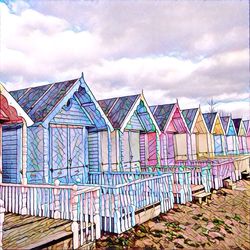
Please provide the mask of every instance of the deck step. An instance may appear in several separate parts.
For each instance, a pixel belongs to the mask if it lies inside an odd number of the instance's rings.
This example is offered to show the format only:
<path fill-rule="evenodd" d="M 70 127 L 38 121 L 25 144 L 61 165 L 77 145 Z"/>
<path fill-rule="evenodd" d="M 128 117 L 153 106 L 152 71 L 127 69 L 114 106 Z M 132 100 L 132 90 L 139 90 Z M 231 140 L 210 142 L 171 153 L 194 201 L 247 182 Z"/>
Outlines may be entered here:
<path fill-rule="evenodd" d="M 240 174 L 242 174 L 242 178 L 244 179 L 248 179 L 249 181 L 250 177 L 250 173 L 246 172 L 248 171 L 244 171 Z"/>
<path fill-rule="evenodd" d="M 210 195 L 211 197 L 211 193 L 209 192 L 208 192 L 202 191 L 204 192 L 200 192 L 193 195 L 194 200 L 198 200 L 201 205 L 202 201 L 203 199 L 207 204 L 207 200 Z"/>
<path fill-rule="evenodd" d="M 205 191 L 205 189 L 203 185 L 191 185 L 192 194 L 197 193 L 201 191 Z"/>
<path fill-rule="evenodd" d="M 234 190 L 237 186 L 236 187 L 236 183 L 233 183 L 231 179 L 225 179 L 227 180 L 223 180 L 223 186 L 228 189 Z"/>

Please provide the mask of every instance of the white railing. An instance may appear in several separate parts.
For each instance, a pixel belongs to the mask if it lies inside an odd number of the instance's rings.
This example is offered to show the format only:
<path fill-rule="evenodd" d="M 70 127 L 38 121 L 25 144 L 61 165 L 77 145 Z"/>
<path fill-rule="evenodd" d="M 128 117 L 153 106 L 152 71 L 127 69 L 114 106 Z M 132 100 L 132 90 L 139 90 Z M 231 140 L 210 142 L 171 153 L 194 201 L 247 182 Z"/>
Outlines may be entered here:
<path fill-rule="evenodd" d="M 113 172 L 92 172 L 88 173 L 89 177 L 89 184 L 109 185 L 111 186 L 116 185 L 122 184 L 137 180 L 142 179 L 153 177 L 157 175 L 157 173 L 147 172 L 126 172 L 128 171 L 120 172 L 117 171 Z"/>
<path fill-rule="evenodd" d="M 152 205 L 159 203 L 161 208 L 161 212 L 165 212 L 173 207 L 173 202 L 172 183 L 173 179 L 172 174 L 166 174 L 152 177 L 151 173 L 151 177 L 142 179 L 134 180 L 127 183 L 116 185 L 100 185 L 101 189 L 101 197 L 100 201 L 101 209 L 101 226 L 102 230 L 115 233 L 121 233 L 129 229 L 135 225 L 135 215 L 136 211 L 140 210 Z M 96 179 L 101 181 L 103 179 Z"/>
<path fill-rule="evenodd" d="M 18 214 L 27 215 L 69 220 L 73 221 L 72 225 L 74 248 L 76 248 L 96 238 L 96 239 L 100 238 L 100 225 L 99 206 L 100 188 L 96 187 L 80 186 L 61 186 L 59 181 L 55 181 L 55 185 L 25 184 L 27 185 L 20 184 L 0 183 L 0 197 L 3 201 L 6 212 L 16 213 Z M 76 229 L 80 227 L 80 231 Z"/>
<path fill-rule="evenodd" d="M 191 179 L 191 171 L 182 169 L 180 169 L 180 166 L 173 166 L 172 164 L 172 166 L 142 167 L 142 171 L 150 171 L 154 173 L 156 172 L 161 173 L 169 173 L 173 174 L 173 192 L 177 203 L 184 204 L 187 202 L 192 201 Z"/>
<path fill-rule="evenodd" d="M 4 204 L 3 200 L 0 199 L 0 250 L 2 250 L 3 244 L 3 229 L 4 217 L 5 207 L 4 209 Z"/>

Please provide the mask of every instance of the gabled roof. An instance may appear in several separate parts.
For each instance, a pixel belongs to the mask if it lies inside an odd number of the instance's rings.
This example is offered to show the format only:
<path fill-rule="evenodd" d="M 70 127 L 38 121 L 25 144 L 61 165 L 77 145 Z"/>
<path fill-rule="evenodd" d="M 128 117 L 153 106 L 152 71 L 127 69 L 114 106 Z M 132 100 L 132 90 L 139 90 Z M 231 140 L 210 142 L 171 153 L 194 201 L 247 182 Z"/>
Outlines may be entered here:
<path fill-rule="evenodd" d="M 217 113 L 215 112 L 211 113 L 203 113 L 203 116 L 206 123 L 208 129 L 211 134 L 213 128 Z"/>
<path fill-rule="evenodd" d="M 24 109 L 34 121 L 36 123 L 40 123 L 47 127 L 49 123 L 60 110 L 67 104 L 70 99 L 74 97 L 82 108 L 86 111 L 91 121 L 93 121 L 96 126 L 96 129 L 106 129 L 107 124 L 112 131 L 114 129 L 106 116 L 86 83 L 82 74 L 80 78 L 36 87 L 28 88 L 20 90 L 12 91 L 11 94 Z"/>
<path fill-rule="evenodd" d="M 231 117 L 229 116 L 223 116 L 225 117 L 220 117 L 221 122 L 226 135 L 236 135 L 236 132 L 234 124 Z"/>
<path fill-rule="evenodd" d="M 105 114 L 108 118 L 112 125 L 114 129 L 119 129 L 123 131 L 135 112 L 138 116 L 143 126 L 146 131 L 156 130 L 160 132 L 159 128 L 155 120 L 145 99 L 143 94 L 138 94 L 136 95 L 117 97 L 108 99 L 100 100 L 98 102 Z"/>
<path fill-rule="evenodd" d="M 108 99 L 100 100 L 98 102 L 105 114 L 108 118 L 112 125 L 115 129 L 119 129 L 121 128 L 124 121 L 133 106 L 140 97 L 139 93 L 137 95 L 118 97 Z"/>
<path fill-rule="evenodd" d="M 164 131 L 167 124 L 169 120 L 171 114 L 176 104 L 174 103 L 172 104 L 167 104 L 151 106 L 150 107 L 151 112 L 152 112 L 155 119 L 161 131 Z"/>
<path fill-rule="evenodd" d="M 195 121 L 195 119 L 199 109 L 197 108 L 194 108 L 190 109 L 186 109 L 182 110 L 182 114 L 189 130 L 190 132 Z"/>
<path fill-rule="evenodd" d="M 246 131 L 245 127 L 241 118 L 235 118 L 234 120 L 233 118 L 234 125 L 238 136 L 240 135 L 241 131 L 242 128 L 244 131 L 245 134 L 246 132 Z"/>
<path fill-rule="evenodd" d="M 75 79 L 67 81 L 59 82 L 41 86 L 28 88 L 14 91 L 11 91 L 10 93 L 22 107 L 25 111 L 32 119 L 35 123 L 39 122 L 43 122 L 46 118 L 52 111 L 55 107 L 64 97 L 67 93 L 74 85 L 79 79 Z"/>
<path fill-rule="evenodd" d="M 13 117 L 15 112 L 16 114 L 16 116 L 22 117 L 26 122 L 28 126 L 32 125 L 34 123 L 28 115 L 15 100 L 5 88 L 3 84 L 0 83 L 0 120 L 4 121 L 8 121 L 11 117 L 12 115 Z M 6 102 L 8 103 L 3 103 Z M 4 106 L 7 105 L 6 107 Z"/>

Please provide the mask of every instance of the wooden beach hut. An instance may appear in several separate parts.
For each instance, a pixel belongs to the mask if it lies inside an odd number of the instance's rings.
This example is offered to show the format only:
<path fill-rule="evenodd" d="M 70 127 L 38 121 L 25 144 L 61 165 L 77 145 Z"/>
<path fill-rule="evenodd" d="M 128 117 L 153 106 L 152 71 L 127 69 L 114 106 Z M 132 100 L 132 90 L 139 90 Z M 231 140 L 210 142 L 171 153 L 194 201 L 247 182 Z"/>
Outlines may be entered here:
<path fill-rule="evenodd" d="M 175 160 L 187 160 L 188 156 L 187 145 L 188 129 L 184 120 L 182 116 L 180 108 L 178 102 L 176 103 L 151 106 L 150 105 L 151 112 L 152 112 L 157 123 L 161 131 L 160 137 L 161 153 L 161 164 L 162 166 L 175 163 Z"/>
<path fill-rule="evenodd" d="M 0 83 L 0 183 L 26 183 L 26 178 L 27 138 L 27 126 L 33 125 L 33 121 L 31 119 L 14 99 L 7 91 L 4 86 Z"/>
<path fill-rule="evenodd" d="M 238 139 L 234 124 L 232 119 L 231 116 L 224 116 L 220 118 L 225 132 L 226 154 L 229 155 L 237 155 L 239 154 L 238 143 Z"/>
<path fill-rule="evenodd" d="M 245 120 L 244 122 L 243 120 L 245 127 L 246 133 L 246 137 L 247 151 L 248 155 L 250 152 L 250 120 Z"/>
<path fill-rule="evenodd" d="M 217 156 L 225 156 L 226 151 L 225 148 L 225 140 L 224 135 L 225 137 L 225 133 L 219 114 L 216 112 L 212 112 L 214 113 L 203 113 L 203 116 L 207 126 L 209 133 L 209 139 L 212 151 L 212 157 Z"/>
<path fill-rule="evenodd" d="M 237 134 L 238 138 L 238 140 L 239 154 L 243 154 L 247 153 L 247 143 L 246 139 L 247 133 L 245 127 L 245 126 L 242 119 L 240 118 L 235 118 L 237 119 L 233 119 L 233 120 Z"/>
<path fill-rule="evenodd" d="M 89 170 L 99 168 L 99 162 L 94 160 L 100 158 L 98 149 L 102 146 L 98 138 L 98 132 L 103 130 L 111 132 L 112 127 L 86 83 L 82 75 L 80 78 L 46 85 L 18 90 L 9 92 L 35 123 L 28 128 L 27 178 L 29 183 L 53 183 L 57 178 L 62 183 L 86 183 Z M 108 156 L 108 146 L 104 151 Z"/>
<path fill-rule="evenodd" d="M 159 164 L 159 133 L 160 131 L 156 122 L 142 93 L 137 95 L 118 97 L 98 101 L 99 104 L 108 118 L 114 129 L 114 130 L 111 134 L 111 147 L 112 151 L 111 158 L 111 171 L 129 171 L 140 170 L 140 166 L 154 166 Z M 105 159 L 107 163 L 109 159 Z M 107 168 L 102 170 L 108 170 Z"/>
<path fill-rule="evenodd" d="M 208 158 L 211 156 L 212 152 L 211 145 L 209 139 L 209 135 L 208 137 L 209 132 L 202 114 L 200 107 L 198 108 L 186 109 L 182 110 L 182 114 L 189 130 L 189 132 L 188 143 L 187 143 L 189 159 L 191 160 L 195 160 L 203 158 Z"/>

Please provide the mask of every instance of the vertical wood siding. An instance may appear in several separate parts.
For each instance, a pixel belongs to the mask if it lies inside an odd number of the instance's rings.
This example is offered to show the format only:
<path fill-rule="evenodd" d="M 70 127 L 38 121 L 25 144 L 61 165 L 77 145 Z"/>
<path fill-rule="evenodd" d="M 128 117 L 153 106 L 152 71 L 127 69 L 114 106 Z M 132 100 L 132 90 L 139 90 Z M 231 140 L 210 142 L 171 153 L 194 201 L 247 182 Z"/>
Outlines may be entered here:
<path fill-rule="evenodd" d="M 92 172 L 99 171 L 100 169 L 99 152 L 100 154 L 99 145 L 99 133 L 97 132 L 90 132 L 88 136 L 88 149 L 89 167 L 89 171 Z"/>
<path fill-rule="evenodd" d="M 40 126 L 38 127 L 32 127 L 28 128 L 28 147 L 27 168 L 27 175 L 28 183 L 42 183 L 43 181 L 43 174 L 44 168 L 43 170 L 44 164 L 44 129 Z"/>
<path fill-rule="evenodd" d="M 145 146 L 146 147 L 145 145 L 146 141 L 145 143 L 146 134 L 140 134 L 140 156 L 141 166 L 146 166 L 146 150 Z"/>
<path fill-rule="evenodd" d="M 20 172 L 22 164 L 22 158 L 21 154 L 22 146 L 21 134 L 22 130 L 21 126 L 16 125 L 14 126 L 3 126 L 2 135 L 2 166 L 3 176 L 2 181 L 6 183 L 20 183 L 21 179 L 21 175 Z"/>

